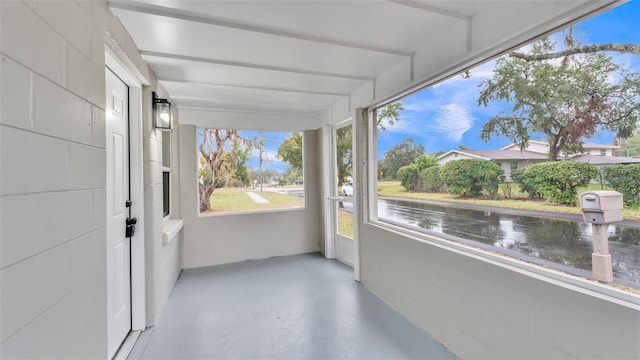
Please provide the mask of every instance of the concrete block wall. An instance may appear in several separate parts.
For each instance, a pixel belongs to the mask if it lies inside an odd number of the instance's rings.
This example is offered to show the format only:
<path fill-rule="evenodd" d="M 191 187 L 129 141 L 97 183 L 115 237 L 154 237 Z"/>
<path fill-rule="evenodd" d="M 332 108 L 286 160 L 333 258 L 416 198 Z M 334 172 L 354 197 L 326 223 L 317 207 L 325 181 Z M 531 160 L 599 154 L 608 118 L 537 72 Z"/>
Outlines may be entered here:
<path fill-rule="evenodd" d="M 155 89 L 155 77 L 121 23 L 110 11 L 105 1 L 0 1 L 0 264 L 0 358 L 104 358 L 107 354 L 106 238 L 105 225 L 106 214 L 105 91 L 105 44 L 121 55 L 149 87 L 145 87 L 145 129 L 150 128 L 151 89 Z M 181 267 L 181 235 L 169 246 L 158 249 L 162 244 L 162 213 L 156 216 L 154 204 L 158 197 L 155 188 L 144 208 L 151 209 L 146 220 L 153 225 L 147 239 L 147 260 L 152 266 L 147 273 L 147 292 L 152 311 L 147 318 L 147 324 L 155 323 Z M 151 184 L 161 180 L 161 168 L 145 166 L 145 178 Z M 149 160 L 161 153 L 161 147 L 155 150 L 145 147 L 144 157 Z M 149 142 L 154 137 L 147 131 Z"/>
<path fill-rule="evenodd" d="M 146 326 L 153 326 L 159 321 L 162 311 L 182 268 L 182 231 L 168 244 L 163 243 L 164 224 L 163 215 L 163 180 L 162 176 L 163 152 L 163 141 L 162 132 L 153 128 L 152 119 L 151 88 L 146 88 L 143 94 L 143 116 L 145 120 L 143 124 L 143 162 L 145 197 L 145 238 L 146 306 Z M 174 129 L 170 136 L 173 143 L 171 147 L 171 177 L 172 197 L 170 202 L 172 218 L 180 218 L 179 200 L 177 194 L 179 194 L 179 162 L 177 141 L 179 128 L 177 111 L 174 111 Z M 169 98 L 168 94 L 161 86 L 157 86 L 156 91 L 159 98 Z"/>
<path fill-rule="evenodd" d="M 622 300 L 577 287 L 472 255 L 445 248 L 372 225 L 364 223 L 361 235 L 361 281 L 382 299 L 443 344 L 461 358 L 488 359 L 640 359 L 640 306 L 636 303 Z"/>
<path fill-rule="evenodd" d="M 0 65 L 1 69 L 0 158 L 1 167 L 0 184 L 0 291 L 2 322 L 0 329 L 0 358 L 106 357 L 106 296 L 105 195 L 106 167 L 104 113 L 105 101 L 103 31 L 92 24 L 92 9 L 75 2 L 38 2 L 2 1 L 0 5 Z"/>

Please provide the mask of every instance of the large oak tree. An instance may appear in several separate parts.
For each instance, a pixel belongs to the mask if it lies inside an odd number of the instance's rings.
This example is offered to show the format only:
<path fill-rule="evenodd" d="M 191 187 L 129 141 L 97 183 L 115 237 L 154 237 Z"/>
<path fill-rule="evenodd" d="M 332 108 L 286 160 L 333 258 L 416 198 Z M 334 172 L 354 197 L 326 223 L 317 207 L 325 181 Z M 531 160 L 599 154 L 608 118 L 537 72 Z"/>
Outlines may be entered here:
<path fill-rule="evenodd" d="M 201 140 L 199 147 L 200 159 L 200 167 L 198 171 L 199 203 L 200 212 L 204 212 L 210 210 L 210 198 L 215 188 L 217 181 L 231 171 L 233 164 L 230 160 L 225 147 L 228 142 L 240 140 L 241 138 L 237 130 L 223 129 L 204 129 L 199 129 Z"/>
<path fill-rule="evenodd" d="M 302 134 L 299 132 L 294 132 L 282 142 L 278 149 L 277 154 L 277 158 L 287 163 L 296 170 L 303 170 L 303 145 Z"/>
<path fill-rule="evenodd" d="M 640 77 L 638 73 L 631 73 L 614 62 L 612 58 L 600 50 L 614 48 L 611 44 L 603 47 L 575 45 L 570 32 L 565 38 L 566 50 L 557 50 L 555 42 L 547 38 L 532 44 L 530 53 L 514 52 L 497 60 L 493 78 L 482 82 L 478 105 L 489 106 L 494 102 L 508 102 L 511 108 L 495 115 L 483 126 L 480 137 L 486 141 L 498 134 L 518 143 L 523 150 L 533 133 L 543 133 L 548 139 L 550 160 L 557 160 L 561 152 L 579 151 L 583 139 L 591 137 L 601 130 L 613 131 L 621 138 L 629 137 L 636 127 L 640 112 Z M 628 45 L 616 48 L 623 52 L 633 53 L 638 49 Z"/>

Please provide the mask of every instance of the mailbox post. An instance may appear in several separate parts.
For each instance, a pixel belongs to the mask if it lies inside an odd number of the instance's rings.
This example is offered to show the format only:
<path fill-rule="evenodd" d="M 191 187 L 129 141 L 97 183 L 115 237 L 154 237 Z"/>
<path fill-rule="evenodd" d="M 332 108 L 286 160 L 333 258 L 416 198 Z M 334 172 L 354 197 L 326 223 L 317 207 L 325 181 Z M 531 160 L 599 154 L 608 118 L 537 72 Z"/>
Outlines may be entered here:
<path fill-rule="evenodd" d="M 593 278 L 599 281 L 611 283 L 613 281 L 612 262 L 608 247 L 608 234 L 607 236 L 608 225 L 612 223 L 622 221 L 623 217 L 622 215 L 623 203 L 622 194 L 615 191 L 589 191 L 581 194 L 580 198 L 584 221 L 592 224 L 592 235 L 593 241 L 592 266 Z"/>

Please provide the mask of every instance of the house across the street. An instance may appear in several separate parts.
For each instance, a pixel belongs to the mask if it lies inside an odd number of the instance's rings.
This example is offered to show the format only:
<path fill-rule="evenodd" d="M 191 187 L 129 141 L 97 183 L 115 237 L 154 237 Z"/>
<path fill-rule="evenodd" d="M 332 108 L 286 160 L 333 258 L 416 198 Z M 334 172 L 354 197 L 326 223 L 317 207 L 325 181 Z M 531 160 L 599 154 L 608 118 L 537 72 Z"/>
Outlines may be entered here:
<path fill-rule="evenodd" d="M 582 154 L 587 154 L 599 156 L 614 156 L 613 150 L 620 148 L 615 145 L 609 144 L 587 143 L 583 143 L 582 146 L 583 149 Z M 544 140 L 529 140 L 528 145 L 525 150 L 544 154 L 548 154 L 549 144 Z M 520 145 L 517 143 L 513 143 L 501 148 L 500 150 L 520 150 Z M 576 154 L 566 154 L 565 152 L 561 152 L 560 157 L 565 158 L 574 156 Z"/>
<path fill-rule="evenodd" d="M 447 152 L 438 157 L 438 164 L 443 165 L 450 161 L 464 159 L 480 159 L 493 161 L 500 165 L 504 171 L 506 183 L 511 181 L 510 173 L 514 170 L 527 167 L 536 163 L 547 161 L 547 157 L 545 154 L 532 151 L 508 150 L 462 150 L 456 149 Z"/>
<path fill-rule="evenodd" d="M 504 172 L 506 182 L 511 182 L 511 172 L 515 170 L 525 168 L 534 164 L 546 161 L 548 158 L 548 150 L 549 146 L 546 141 L 536 140 L 529 140 L 527 146 L 524 150 L 520 150 L 520 146 L 517 142 L 503 147 L 498 150 L 477 150 L 457 149 L 451 150 L 443 154 L 438 157 L 438 164 L 443 165 L 453 160 L 470 159 L 480 159 L 492 161 L 500 165 Z M 591 163 L 600 168 L 607 166 L 622 164 L 631 164 L 640 163 L 640 158 L 634 157 L 622 157 L 614 156 L 614 150 L 618 149 L 618 146 L 609 144 L 583 143 L 583 151 L 579 154 L 571 154 L 561 153 L 560 159 L 574 160 L 574 161 Z"/>

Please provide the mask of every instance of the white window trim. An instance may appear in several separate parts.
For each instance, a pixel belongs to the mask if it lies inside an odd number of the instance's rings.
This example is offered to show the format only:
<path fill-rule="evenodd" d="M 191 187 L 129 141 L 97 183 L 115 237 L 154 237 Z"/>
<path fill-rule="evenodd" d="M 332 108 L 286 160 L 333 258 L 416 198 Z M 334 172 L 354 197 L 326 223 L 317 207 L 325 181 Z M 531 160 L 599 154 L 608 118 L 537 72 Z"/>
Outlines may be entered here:
<path fill-rule="evenodd" d="M 168 244 L 174 239 L 175 239 L 180 230 L 183 228 L 184 224 L 182 219 L 165 218 L 163 226 L 163 246 Z"/>
<path fill-rule="evenodd" d="M 449 251 L 485 262 L 553 284 L 581 293 L 637 310 L 640 310 L 640 296 L 588 279 L 545 268 L 508 255 L 501 255 L 492 253 L 485 250 L 442 238 L 433 235 L 420 233 L 412 230 L 380 221 L 377 216 L 377 172 L 376 149 L 377 145 L 376 136 L 377 129 L 373 113 L 374 106 L 367 108 L 368 117 L 367 126 L 368 135 L 366 139 L 369 143 L 368 150 L 366 155 L 369 159 L 365 174 L 367 178 L 368 194 L 365 198 L 368 203 L 362 207 L 369 212 L 364 214 L 364 223 L 382 230 L 388 231 L 422 243 L 428 244 Z"/>
<path fill-rule="evenodd" d="M 303 205 L 299 207 L 269 209 L 242 211 L 233 212 L 233 211 L 219 213 L 203 214 L 200 212 L 199 205 L 199 182 L 197 172 L 197 169 L 194 178 L 196 193 L 196 200 L 195 209 L 197 218 L 206 218 L 222 216 L 250 215 L 279 212 L 302 211 L 308 210 L 307 181 L 305 181 L 307 168 L 306 163 L 307 158 L 304 139 L 305 135 L 305 130 L 256 130 L 241 128 L 236 129 L 228 127 L 219 127 L 219 129 L 228 129 L 244 131 L 253 131 L 258 132 L 262 131 L 271 132 L 288 132 L 292 133 L 297 132 L 301 133 L 302 139 L 302 146 L 303 150 L 302 154 L 303 194 L 304 192 Z M 196 148 L 196 169 L 198 168 L 200 154 Z M 198 135 L 197 129 L 202 128 L 216 129 L 216 127 L 210 127 L 196 126 L 196 139 Z"/>
<path fill-rule="evenodd" d="M 368 120 L 366 128 L 368 132 L 367 140 L 368 146 L 365 155 L 369 161 L 364 173 L 367 180 L 364 184 L 368 187 L 364 198 L 366 202 L 362 208 L 364 224 L 395 233 L 420 242 L 432 245 L 486 262 L 554 284 L 588 295 L 635 309 L 640 311 L 640 296 L 603 284 L 594 281 L 544 268 L 535 264 L 531 264 L 517 258 L 494 254 L 462 244 L 440 238 L 434 235 L 421 234 L 414 231 L 379 221 L 377 214 L 377 181 L 376 134 L 377 130 L 373 114 L 375 108 L 391 103 L 423 89 L 433 86 L 468 69 L 476 67 L 493 58 L 497 57 L 536 39 L 534 38 L 520 38 L 518 42 L 507 48 L 503 48 L 499 51 L 488 51 L 468 59 L 464 63 L 448 69 L 428 79 L 412 84 L 388 97 L 375 100 L 367 105 Z M 566 26 L 566 23 L 559 23 L 557 27 Z M 592 12 L 599 10 L 595 8 Z"/>
<path fill-rule="evenodd" d="M 163 221 L 165 222 L 172 218 L 172 213 L 171 209 L 172 205 L 171 199 L 173 194 L 172 177 L 171 163 L 171 159 L 173 148 L 173 136 L 171 131 L 155 130 L 161 134 L 160 138 L 162 142 L 162 150 L 161 154 L 162 158 L 161 165 L 162 178 L 164 182 L 164 173 L 169 173 L 169 195 L 168 193 L 169 201 L 169 208 L 168 214 L 163 216 Z M 164 149 L 165 145 L 164 138 L 165 133 L 168 133 L 169 141 L 168 145 L 169 147 L 168 155 L 169 157 L 169 167 L 165 166 L 164 152 L 165 153 Z M 164 210 L 164 183 L 163 185 L 163 212 Z"/>
<path fill-rule="evenodd" d="M 172 173 L 171 168 L 163 167 L 162 166 L 163 180 L 164 182 L 164 173 L 168 173 L 169 175 L 169 209 L 168 214 L 163 217 L 163 221 L 167 221 L 171 219 L 172 217 L 171 205 L 172 205 L 171 201 L 172 193 L 172 180 L 171 182 Z M 163 185 L 163 212 L 164 210 L 164 183 Z"/>
<path fill-rule="evenodd" d="M 185 224 L 182 219 L 173 217 L 172 207 L 175 205 L 172 202 L 174 185 L 172 179 L 173 175 L 172 162 L 169 158 L 169 167 L 164 166 L 164 157 L 163 159 L 161 169 L 163 176 L 163 182 L 165 172 L 169 174 L 169 211 L 167 215 L 163 217 L 163 245 L 167 245 L 176 238 L 178 234 Z M 169 149 L 168 153 L 170 158 L 172 156 L 174 141 L 174 132 L 169 132 Z M 163 187 L 163 212 L 164 210 L 164 185 Z M 162 144 L 163 148 L 162 155 L 164 156 L 164 139 Z M 162 135 L 166 132 L 165 130 Z"/>

